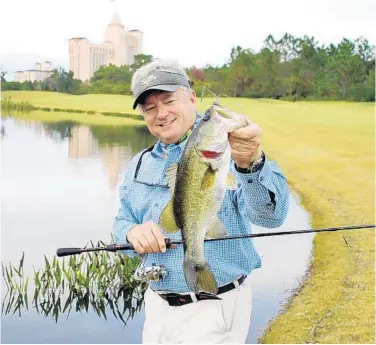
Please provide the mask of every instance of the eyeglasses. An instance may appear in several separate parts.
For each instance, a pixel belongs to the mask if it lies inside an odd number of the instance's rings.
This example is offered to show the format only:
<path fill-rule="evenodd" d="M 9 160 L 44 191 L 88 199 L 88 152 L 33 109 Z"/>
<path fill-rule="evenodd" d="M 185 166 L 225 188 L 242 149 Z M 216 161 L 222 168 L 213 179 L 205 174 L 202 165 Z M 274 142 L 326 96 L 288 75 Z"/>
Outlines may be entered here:
<path fill-rule="evenodd" d="M 153 151 L 154 145 L 151 146 L 143 151 L 138 161 L 135 172 L 133 181 L 135 182 L 149 186 L 155 187 L 168 188 L 170 187 L 166 184 L 162 185 L 163 184 L 156 184 L 144 181 L 139 180 L 138 178 L 138 174 L 142 163 L 142 159 L 145 153 Z"/>

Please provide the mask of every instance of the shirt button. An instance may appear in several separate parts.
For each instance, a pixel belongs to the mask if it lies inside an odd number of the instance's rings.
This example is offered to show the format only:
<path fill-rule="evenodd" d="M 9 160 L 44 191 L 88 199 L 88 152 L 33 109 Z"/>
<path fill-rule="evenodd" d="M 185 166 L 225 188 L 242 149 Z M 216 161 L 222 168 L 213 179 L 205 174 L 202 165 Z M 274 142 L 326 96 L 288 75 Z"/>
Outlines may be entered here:
<path fill-rule="evenodd" d="M 253 183 L 253 180 L 252 179 L 248 179 L 248 183 Z"/>
<path fill-rule="evenodd" d="M 262 175 L 260 178 L 261 183 L 264 179 L 264 177 Z"/>
<path fill-rule="evenodd" d="M 160 205 L 157 203 L 155 203 L 155 206 L 158 207 Z"/>

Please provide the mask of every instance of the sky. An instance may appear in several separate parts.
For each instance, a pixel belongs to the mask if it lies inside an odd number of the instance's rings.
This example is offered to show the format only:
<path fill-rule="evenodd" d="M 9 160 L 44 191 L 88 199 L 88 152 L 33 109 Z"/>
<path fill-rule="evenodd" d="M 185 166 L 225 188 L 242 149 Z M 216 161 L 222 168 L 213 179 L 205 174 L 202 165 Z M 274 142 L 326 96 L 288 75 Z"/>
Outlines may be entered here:
<path fill-rule="evenodd" d="M 111 21 L 114 11 L 118 12 L 126 30 L 139 29 L 144 33 L 143 51 L 156 57 L 176 59 L 185 66 L 222 65 L 228 61 L 232 47 L 238 45 L 258 51 L 269 33 L 279 40 L 286 32 L 298 37 L 313 36 L 320 44 L 339 43 L 344 37 L 354 39 L 362 36 L 368 39 L 372 44 L 376 44 L 376 1 L 370 0 L 235 0 L 219 2 L 212 0 L 136 0 L 132 1 L 120 0 L 1 0 L 0 41 L 0 66 L 6 69 L 8 64 L 21 64 L 25 56 L 42 56 L 51 60 L 53 65 L 60 61 L 68 62 L 68 39 L 77 36 L 84 36 L 94 43 L 102 43 L 106 25 Z M 22 68 L 33 68 L 32 64 Z"/>

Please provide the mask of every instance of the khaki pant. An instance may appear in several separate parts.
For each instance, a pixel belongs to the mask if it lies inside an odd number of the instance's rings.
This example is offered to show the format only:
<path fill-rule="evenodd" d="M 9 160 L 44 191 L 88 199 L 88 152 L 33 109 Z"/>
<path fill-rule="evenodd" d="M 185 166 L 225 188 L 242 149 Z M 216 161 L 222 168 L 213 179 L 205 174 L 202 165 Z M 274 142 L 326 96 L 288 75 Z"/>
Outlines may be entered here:
<path fill-rule="evenodd" d="M 149 287 L 145 293 L 145 322 L 143 330 L 143 343 L 166 344 L 198 343 L 209 344 L 221 344 L 228 343 L 239 344 L 244 343 L 248 334 L 249 328 L 252 305 L 252 296 L 250 282 L 250 277 L 248 276 L 241 286 L 219 296 L 223 300 L 205 300 L 189 304 L 182 306 L 172 307 L 152 290 Z"/>

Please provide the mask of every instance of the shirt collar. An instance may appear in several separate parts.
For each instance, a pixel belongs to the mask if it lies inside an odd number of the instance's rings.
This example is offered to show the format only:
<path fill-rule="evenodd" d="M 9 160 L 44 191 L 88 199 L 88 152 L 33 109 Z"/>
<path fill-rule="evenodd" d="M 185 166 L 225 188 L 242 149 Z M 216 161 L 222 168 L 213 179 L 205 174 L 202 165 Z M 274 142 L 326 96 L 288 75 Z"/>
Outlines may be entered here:
<path fill-rule="evenodd" d="M 170 151 L 176 149 L 177 147 L 181 150 L 183 149 L 186 143 L 189 136 L 188 134 L 183 140 L 176 144 L 165 144 L 158 140 L 154 146 L 153 151 L 152 149 L 151 153 L 158 157 L 162 158 L 164 154 L 166 151 Z M 196 119 L 193 125 L 193 126 L 192 130 L 197 127 L 197 126 L 200 122 L 202 118 L 200 114 L 196 112 Z"/>

